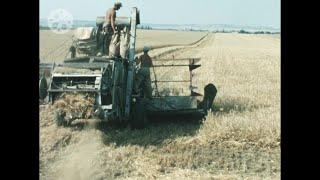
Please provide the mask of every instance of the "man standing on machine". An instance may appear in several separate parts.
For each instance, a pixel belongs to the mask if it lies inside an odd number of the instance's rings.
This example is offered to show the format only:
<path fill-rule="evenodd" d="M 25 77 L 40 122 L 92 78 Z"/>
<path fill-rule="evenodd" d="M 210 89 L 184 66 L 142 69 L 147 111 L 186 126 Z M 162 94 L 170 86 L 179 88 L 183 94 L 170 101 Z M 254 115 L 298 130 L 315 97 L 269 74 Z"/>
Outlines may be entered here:
<path fill-rule="evenodd" d="M 115 26 L 116 15 L 116 11 L 120 9 L 122 6 L 123 5 L 119 2 L 116 2 L 113 7 L 107 10 L 105 22 L 103 27 L 106 34 L 105 35 L 105 40 L 104 38 L 105 46 L 104 45 L 103 50 L 104 54 L 109 54 L 109 47 L 112 36 L 116 31 Z"/>

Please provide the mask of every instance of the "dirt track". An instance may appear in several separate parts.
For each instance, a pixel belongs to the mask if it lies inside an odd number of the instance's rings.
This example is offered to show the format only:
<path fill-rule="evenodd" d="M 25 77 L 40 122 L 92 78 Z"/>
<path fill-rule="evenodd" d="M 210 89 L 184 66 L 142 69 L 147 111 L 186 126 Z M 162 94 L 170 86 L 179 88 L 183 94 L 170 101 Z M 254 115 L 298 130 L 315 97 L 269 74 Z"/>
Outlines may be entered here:
<path fill-rule="evenodd" d="M 143 130 L 132 131 L 128 129 L 105 128 L 104 131 L 90 127 L 80 130 L 69 128 L 57 128 L 53 122 L 52 108 L 48 105 L 40 106 L 40 179 L 111 179 L 115 178 L 124 179 L 179 179 L 183 178 L 196 179 L 205 178 L 228 179 L 279 179 L 280 173 L 280 57 L 280 42 L 277 38 L 265 36 L 230 34 L 210 34 L 199 44 L 184 47 L 180 46 L 154 50 L 151 55 L 156 56 L 166 51 L 161 58 L 172 57 L 200 57 L 202 67 L 196 70 L 194 78 L 200 93 L 207 83 L 212 82 L 217 86 L 218 92 L 213 113 L 209 115 L 203 124 L 193 122 L 177 121 L 173 122 L 169 121 L 152 123 L 149 127 Z M 186 74 L 170 68 L 165 70 L 157 71 L 159 78 L 184 78 Z M 169 85 L 174 88 L 181 85 Z"/>

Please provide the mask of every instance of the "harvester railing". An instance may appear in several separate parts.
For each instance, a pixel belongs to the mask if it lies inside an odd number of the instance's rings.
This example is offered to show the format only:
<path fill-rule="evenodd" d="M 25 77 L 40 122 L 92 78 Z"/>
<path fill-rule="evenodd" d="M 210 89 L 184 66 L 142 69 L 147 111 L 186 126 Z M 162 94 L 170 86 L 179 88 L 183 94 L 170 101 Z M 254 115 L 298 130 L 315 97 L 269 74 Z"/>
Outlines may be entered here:
<path fill-rule="evenodd" d="M 156 89 L 155 88 L 156 93 L 155 93 L 157 98 L 157 96 L 160 96 L 158 88 L 157 83 L 165 83 L 172 82 L 174 83 L 189 82 L 189 88 L 191 92 L 191 96 L 201 96 L 201 94 L 195 92 L 192 90 L 198 88 L 193 86 L 192 81 L 193 76 L 192 71 L 197 68 L 201 66 L 200 64 L 195 64 L 201 60 L 200 58 L 181 58 L 177 59 L 153 59 L 153 61 L 158 62 L 156 61 L 163 62 L 168 62 L 183 61 L 187 61 L 190 63 L 188 64 L 162 64 L 152 65 L 154 73 L 155 71 L 155 68 L 165 67 L 185 67 L 183 66 L 189 67 L 189 72 L 190 76 L 189 80 L 158 80 L 155 72 L 154 74 L 154 79 L 156 79 L 151 82 L 154 83 L 155 83 Z"/>

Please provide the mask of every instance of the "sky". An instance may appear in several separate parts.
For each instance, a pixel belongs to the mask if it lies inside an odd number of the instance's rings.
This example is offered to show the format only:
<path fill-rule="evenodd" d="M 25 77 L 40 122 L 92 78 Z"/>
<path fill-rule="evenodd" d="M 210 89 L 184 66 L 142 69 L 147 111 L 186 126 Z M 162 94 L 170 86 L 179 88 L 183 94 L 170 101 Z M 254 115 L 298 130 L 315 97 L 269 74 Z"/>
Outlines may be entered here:
<path fill-rule="evenodd" d="M 130 11 L 131 7 L 137 7 L 140 11 L 140 18 L 142 23 L 165 24 L 227 24 L 253 26 L 267 26 L 276 28 L 280 28 L 280 0 L 119 0 L 124 5 L 117 13 L 118 16 L 130 16 Z M 104 16 L 107 9 L 113 6 L 115 0 L 40 0 L 40 18 L 47 18 L 51 11 L 58 9 L 64 9 L 71 13 L 74 19 L 81 20 L 95 20 L 97 16 Z"/>

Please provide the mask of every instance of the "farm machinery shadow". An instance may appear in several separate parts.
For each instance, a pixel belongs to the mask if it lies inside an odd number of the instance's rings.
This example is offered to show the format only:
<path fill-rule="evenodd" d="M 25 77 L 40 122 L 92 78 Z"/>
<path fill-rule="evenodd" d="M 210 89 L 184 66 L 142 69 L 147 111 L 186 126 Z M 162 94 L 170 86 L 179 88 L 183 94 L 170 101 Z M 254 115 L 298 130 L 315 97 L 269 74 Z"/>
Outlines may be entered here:
<path fill-rule="evenodd" d="M 241 113 L 246 111 L 250 111 L 250 112 L 263 108 L 267 108 L 271 106 L 267 104 L 250 104 L 250 99 L 244 99 L 240 100 L 235 98 L 236 99 L 225 99 L 222 101 L 217 100 L 213 106 L 211 108 L 211 113 L 213 113 L 215 115 L 219 115 L 233 113 L 233 112 L 237 113 Z"/>
<path fill-rule="evenodd" d="M 99 128 L 103 133 L 104 144 L 111 144 L 113 143 L 117 146 L 129 145 L 150 146 L 161 146 L 165 143 L 168 143 L 180 137 L 194 136 L 200 128 L 203 122 L 210 120 L 202 117 L 192 116 L 175 115 L 173 116 L 154 116 L 150 117 L 150 121 L 148 126 L 146 128 L 137 130 L 131 130 L 129 127 L 125 128 L 117 127 L 117 125 L 105 125 L 101 124 Z M 208 113 L 212 114 L 214 116 L 219 116 L 224 114 L 228 114 L 234 112 L 240 113 L 246 111 L 253 111 L 261 108 L 270 107 L 267 105 L 249 105 L 242 101 L 235 99 L 229 100 L 231 101 L 218 102 L 213 105 Z"/>
<path fill-rule="evenodd" d="M 180 137 L 187 136 L 191 136 L 196 134 L 200 127 L 203 119 L 201 117 L 193 116 L 150 116 L 148 126 L 142 129 L 131 130 L 129 127 L 120 127 L 114 124 L 110 124 L 106 125 L 102 122 L 97 128 L 103 132 L 103 138 L 104 144 L 111 144 L 113 143 L 117 146 L 129 145 L 150 146 L 160 146 L 164 143 L 170 142 Z"/>

